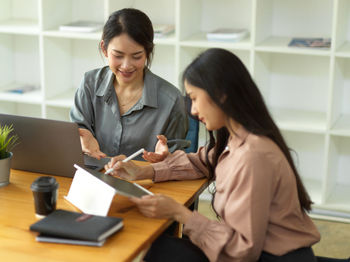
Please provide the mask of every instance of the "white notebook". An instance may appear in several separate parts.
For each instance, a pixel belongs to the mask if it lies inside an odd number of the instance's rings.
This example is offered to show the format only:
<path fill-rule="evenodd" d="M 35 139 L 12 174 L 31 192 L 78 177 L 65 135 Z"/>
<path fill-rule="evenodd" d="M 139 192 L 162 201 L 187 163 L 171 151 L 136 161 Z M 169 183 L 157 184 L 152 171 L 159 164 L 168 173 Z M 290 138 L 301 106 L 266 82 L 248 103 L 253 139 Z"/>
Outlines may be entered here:
<path fill-rule="evenodd" d="M 248 35 L 248 31 L 245 29 L 224 28 L 223 28 L 218 28 L 220 29 L 217 29 L 207 33 L 206 35 L 208 40 L 213 41 L 238 41 L 244 38 Z"/>
<path fill-rule="evenodd" d="M 93 32 L 99 30 L 103 28 L 103 23 L 96 22 L 92 21 L 76 21 L 74 22 L 58 26 L 60 31 L 79 32 L 83 32 L 86 33 Z"/>

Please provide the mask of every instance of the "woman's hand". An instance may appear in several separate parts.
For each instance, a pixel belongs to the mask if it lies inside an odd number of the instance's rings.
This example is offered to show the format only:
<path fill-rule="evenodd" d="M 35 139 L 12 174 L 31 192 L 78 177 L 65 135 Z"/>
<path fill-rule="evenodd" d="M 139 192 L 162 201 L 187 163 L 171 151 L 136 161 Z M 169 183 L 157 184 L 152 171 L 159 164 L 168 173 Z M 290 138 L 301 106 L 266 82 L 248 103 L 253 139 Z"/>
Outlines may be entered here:
<path fill-rule="evenodd" d="M 155 148 L 155 152 L 149 152 L 145 150 L 143 154 L 143 158 L 147 161 L 153 163 L 159 162 L 164 160 L 170 153 L 167 144 L 167 138 L 163 135 L 157 135 L 158 141 Z"/>
<path fill-rule="evenodd" d="M 153 167 L 151 165 L 145 166 L 141 166 L 137 165 L 131 161 L 125 162 L 121 162 L 127 157 L 124 155 L 120 155 L 112 158 L 110 162 L 105 165 L 105 171 L 111 168 L 115 169 L 110 173 L 110 175 L 133 181 L 133 180 L 148 179 L 153 179 L 154 173 Z"/>
<path fill-rule="evenodd" d="M 167 196 L 159 194 L 154 195 L 147 195 L 140 198 L 134 198 L 136 197 L 129 198 L 132 202 L 136 204 L 140 212 L 144 215 L 148 217 L 155 218 L 168 218 L 173 219 L 181 223 L 186 223 L 192 214 L 192 211 L 177 202 L 173 199 Z"/>
<path fill-rule="evenodd" d="M 108 156 L 106 154 L 100 151 L 99 145 L 97 141 L 89 130 L 81 128 L 79 128 L 79 133 L 82 147 L 82 151 L 86 154 L 97 159 L 103 158 Z"/>

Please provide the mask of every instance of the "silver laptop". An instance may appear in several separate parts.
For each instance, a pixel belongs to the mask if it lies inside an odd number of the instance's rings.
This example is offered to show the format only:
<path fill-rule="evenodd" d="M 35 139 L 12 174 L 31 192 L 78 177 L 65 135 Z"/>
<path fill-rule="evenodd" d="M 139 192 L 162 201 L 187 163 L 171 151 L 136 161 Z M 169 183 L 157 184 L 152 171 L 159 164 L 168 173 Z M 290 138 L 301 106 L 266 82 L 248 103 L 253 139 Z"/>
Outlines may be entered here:
<path fill-rule="evenodd" d="M 99 160 L 83 155 L 80 140 L 77 124 L 70 122 L 12 115 L 4 114 L 0 114 L 0 124 L 13 125 L 15 134 L 19 135 L 19 144 L 12 149 L 14 155 L 11 164 L 11 168 L 47 174 L 70 177 L 74 176 L 76 170 L 73 164 L 77 164 L 92 169 L 101 169 L 110 160 L 107 158 Z"/>

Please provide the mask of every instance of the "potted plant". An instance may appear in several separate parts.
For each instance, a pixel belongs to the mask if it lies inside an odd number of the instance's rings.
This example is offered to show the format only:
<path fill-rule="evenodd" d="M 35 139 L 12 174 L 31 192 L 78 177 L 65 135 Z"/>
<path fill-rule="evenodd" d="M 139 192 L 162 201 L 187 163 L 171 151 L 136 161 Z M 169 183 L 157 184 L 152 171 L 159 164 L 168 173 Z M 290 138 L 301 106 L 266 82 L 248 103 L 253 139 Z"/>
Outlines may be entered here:
<path fill-rule="evenodd" d="M 10 169 L 11 165 L 11 161 L 13 154 L 11 151 L 15 145 L 16 145 L 18 140 L 18 136 L 10 133 L 14 131 L 14 129 L 12 125 L 1 125 L 0 123 L 0 188 L 9 184 Z"/>

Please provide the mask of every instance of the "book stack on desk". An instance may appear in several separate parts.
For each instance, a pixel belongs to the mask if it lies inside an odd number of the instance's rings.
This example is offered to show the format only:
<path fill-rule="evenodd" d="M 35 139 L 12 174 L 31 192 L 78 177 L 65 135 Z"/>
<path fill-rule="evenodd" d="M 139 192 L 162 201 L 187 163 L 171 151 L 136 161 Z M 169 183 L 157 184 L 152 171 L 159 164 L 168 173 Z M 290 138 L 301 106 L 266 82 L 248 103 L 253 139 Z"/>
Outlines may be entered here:
<path fill-rule="evenodd" d="M 57 209 L 46 217 L 30 226 L 30 230 L 41 233 L 35 239 L 40 242 L 45 242 L 69 244 L 96 246 L 102 246 L 107 238 L 119 230 L 123 227 L 123 222 L 122 218 L 91 215 Z"/>

